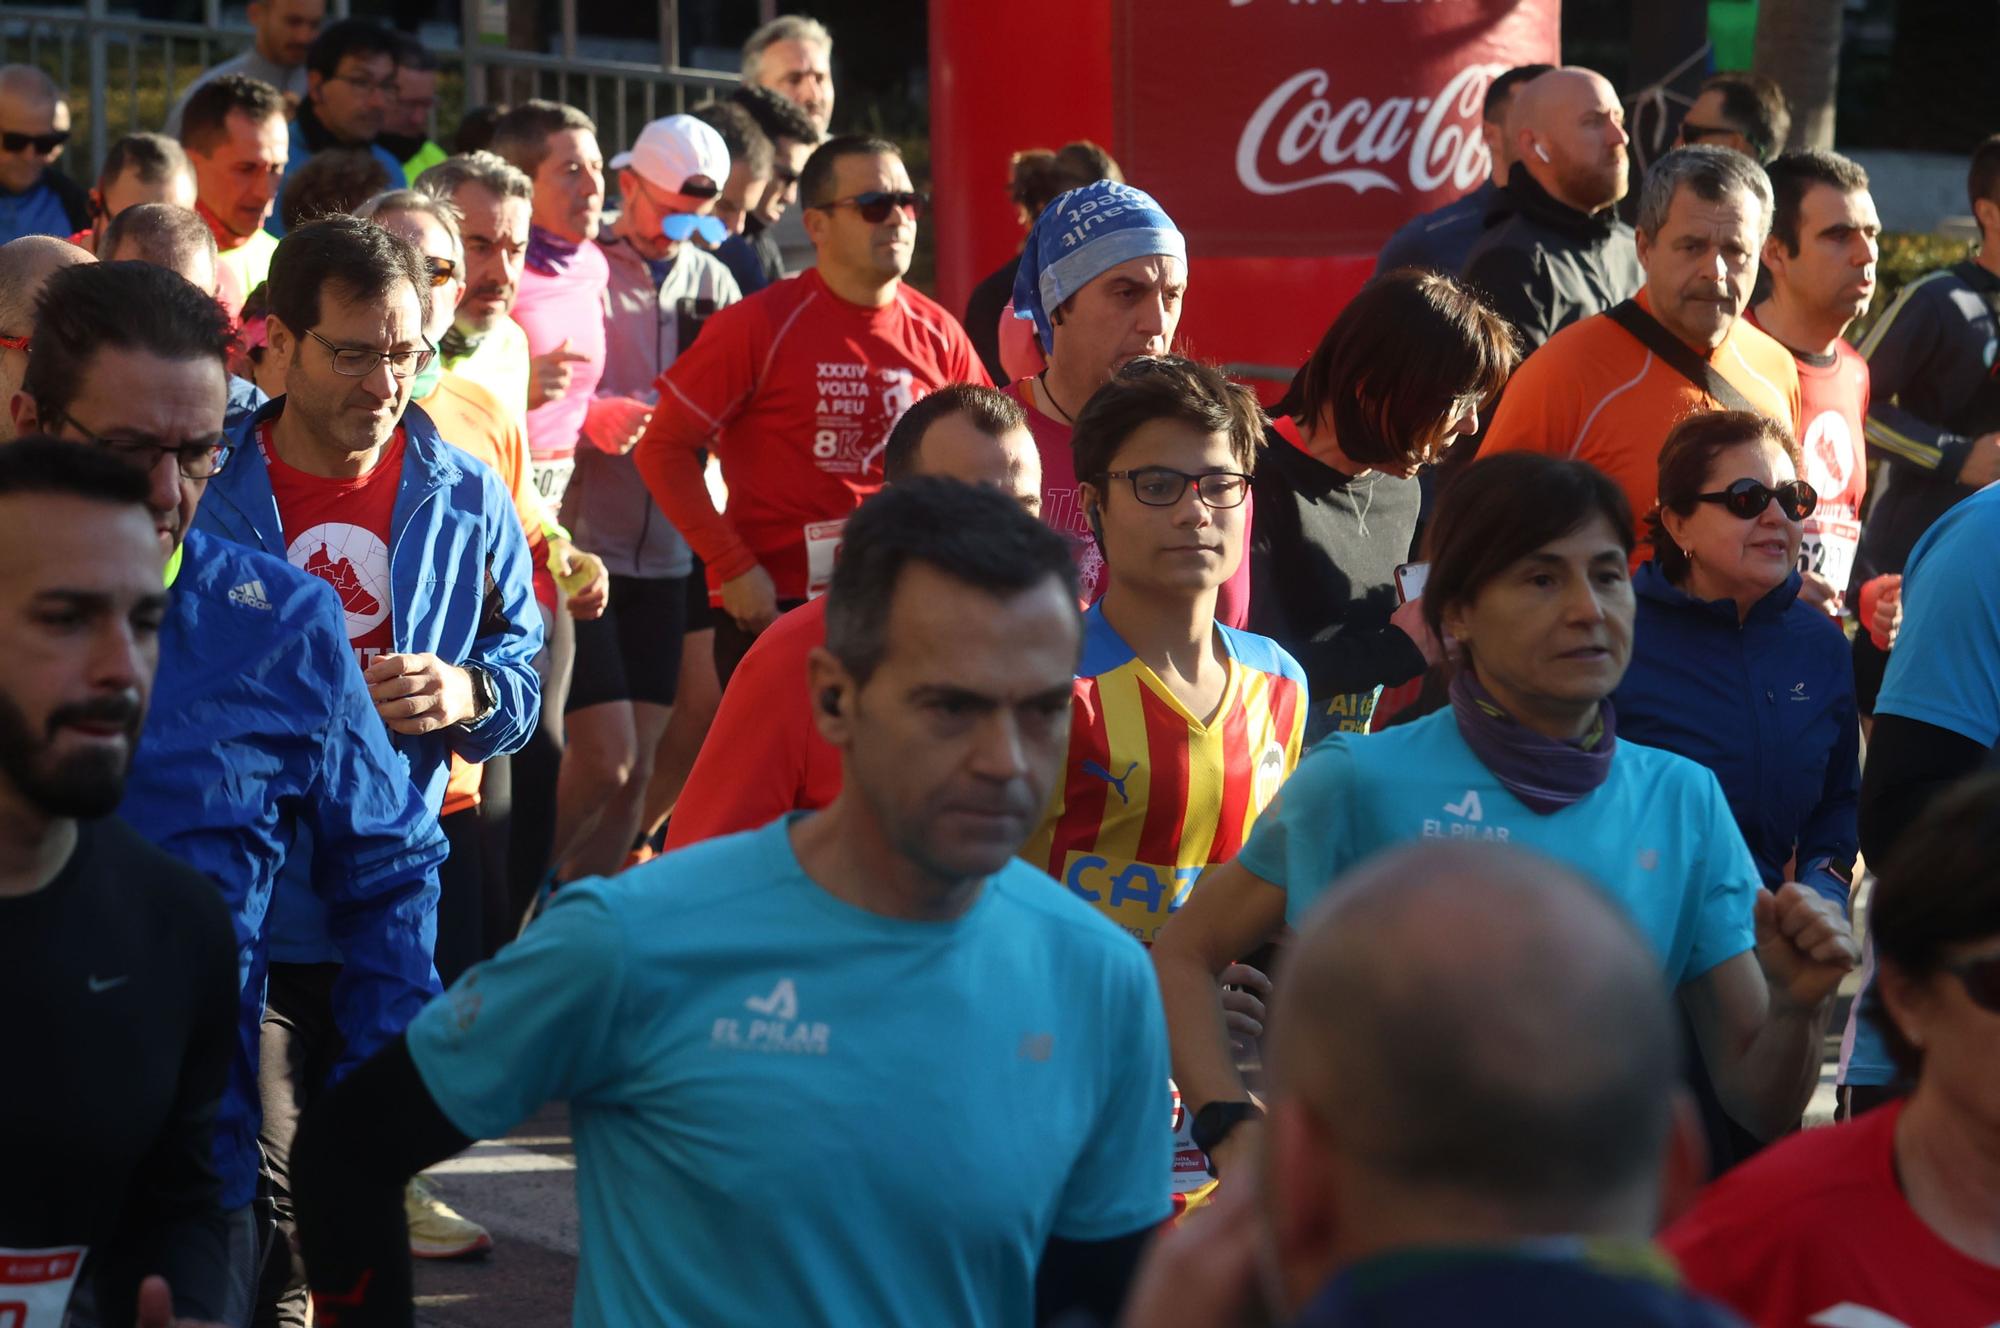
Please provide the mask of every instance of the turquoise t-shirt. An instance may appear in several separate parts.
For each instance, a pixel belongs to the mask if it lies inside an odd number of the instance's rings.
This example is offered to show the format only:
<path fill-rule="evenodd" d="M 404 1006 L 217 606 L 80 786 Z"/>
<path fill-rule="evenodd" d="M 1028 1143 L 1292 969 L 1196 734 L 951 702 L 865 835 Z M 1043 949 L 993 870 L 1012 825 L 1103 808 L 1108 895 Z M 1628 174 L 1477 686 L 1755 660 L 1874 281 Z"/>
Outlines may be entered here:
<path fill-rule="evenodd" d="M 1713 773 L 1684 757 L 1620 740 L 1606 782 L 1582 800 L 1549 815 L 1536 814 L 1507 791 L 1464 742 L 1449 709 L 1373 736 L 1332 734 L 1309 752 L 1257 822 L 1238 860 L 1247 870 L 1287 890 L 1286 919 L 1296 927 L 1336 877 L 1382 848 L 1423 839 L 1505 842 L 1537 851 L 1576 868 L 1615 898 L 1660 956 L 1663 972 L 1675 988 L 1755 945 L 1753 901 L 1761 880 Z"/>
<path fill-rule="evenodd" d="M 1166 1028 L 1151 966 L 1139 944 L 1040 873 L 1017 860 L 995 875 L 963 917 L 940 924 L 890 919 L 843 904 L 802 873 L 784 819 L 760 830 L 704 842 L 613 878 L 569 884 L 519 942 L 472 970 L 412 1022 L 407 1043 L 422 1080 L 453 1125 L 474 1138 L 499 1136 L 549 1099 L 568 1099 L 576 1146 L 582 1256 L 574 1307 L 575 1325 L 798 1325 L 1023 1326 L 1032 1322 L 1034 1274 L 1048 1238 L 1102 1241 L 1150 1227 L 1169 1215 Z"/>

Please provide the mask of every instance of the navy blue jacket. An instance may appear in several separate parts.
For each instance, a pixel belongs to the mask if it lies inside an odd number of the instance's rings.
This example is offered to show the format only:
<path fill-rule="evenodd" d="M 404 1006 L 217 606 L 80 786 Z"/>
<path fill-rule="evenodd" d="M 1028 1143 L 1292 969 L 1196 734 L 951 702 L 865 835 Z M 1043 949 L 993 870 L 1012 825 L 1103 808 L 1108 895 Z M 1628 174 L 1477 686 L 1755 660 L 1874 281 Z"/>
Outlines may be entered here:
<path fill-rule="evenodd" d="M 1472 249 L 1485 229 L 1487 216 L 1501 193 L 1489 178 L 1470 193 L 1440 207 L 1410 219 L 1392 235 L 1379 252 L 1373 276 L 1380 276 L 1403 267 L 1428 268 L 1456 277 L 1463 271 Z"/>
<path fill-rule="evenodd" d="M 529 553 L 511 496 L 493 470 L 442 440 L 428 416 L 412 404 L 404 412 L 405 449 L 389 539 L 392 637 L 397 652 L 435 654 L 450 664 L 480 666 L 494 684 L 498 703 L 480 722 L 413 736 L 390 735 L 433 818 L 441 808 L 452 754 L 475 763 L 518 749 L 533 730 L 539 713 L 540 684 L 531 664 L 542 643 L 542 623 L 533 599 Z M 279 396 L 234 432 L 230 464 L 212 480 L 196 516 L 196 527 L 283 559 L 288 549 L 258 431 L 283 411 L 287 399 Z M 273 905 L 272 958 L 283 963 L 335 962 L 343 958 L 310 891 L 291 888 L 304 877 L 288 870 Z"/>
<path fill-rule="evenodd" d="M 1838 626 L 1823 613 L 1797 600 L 1801 580 L 1796 572 L 1755 606 L 1741 624 L 1733 600 L 1700 601 L 1671 584 L 1651 560 L 1636 574 L 1637 611 L 1632 662 L 1613 699 L 1619 736 L 1692 758 L 1715 772 L 1767 887 L 1781 884 L 1796 851 L 1798 881 L 1846 906 L 1848 887 L 1829 867 L 1850 868 L 1858 850 L 1857 810 L 1859 733 L 1850 648 Z"/>
<path fill-rule="evenodd" d="M 1344 1269 L 1296 1319 L 1292 1328 L 1445 1328 L 1475 1324 L 1490 1328 L 1742 1328 L 1741 1321 L 1727 1309 L 1698 1298 L 1677 1285 L 1665 1256 L 1647 1249 L 1608 1248 L 1599 1258 L 1585 1242 L 1549 1242 L 1549 1252 L 1469 1249 L 1413 1250 L 1379 1256 Z M 1560 1247 L 1571 1244 L 1576 1252 L 1565 1255 Z"/>
<path fill-rule="evenodd" d="M 235 924 L 240 1000 L 235 1054 L 216 1126 L 216 1158 L 225 1209 L 240 1208 L 254 1196 L 258 1167 L 258 1046 L 268 954 L 267 911 L 295 836 L 308 829 L 318 845 L 310 883 L 326 909 L 328 929 L 350 960 L 333 990 L 334 1014 L 352 1064 L 392 1039 L 438 989 L 431 961 L 438 866 L 446 857 L 445 839 L 394 749 L 354 664 L 340 604 L 326 583 L 275 558 L 208 535 L 198 526 L 188 532 L 160 634 L 159 670 L 119 814 L 148 840 L 214 879 Z"/>

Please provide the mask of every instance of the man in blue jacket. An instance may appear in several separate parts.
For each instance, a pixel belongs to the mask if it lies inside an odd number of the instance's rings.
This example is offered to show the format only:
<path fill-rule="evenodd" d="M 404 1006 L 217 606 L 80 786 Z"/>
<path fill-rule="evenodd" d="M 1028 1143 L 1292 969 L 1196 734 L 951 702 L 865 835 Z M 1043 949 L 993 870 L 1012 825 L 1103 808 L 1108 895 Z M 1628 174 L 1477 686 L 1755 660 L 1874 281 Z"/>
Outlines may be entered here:
<path fill-rule="evenodd" d="M 286 390 L 232 436 L 232 465 L 216 479 L 197 519 L 203 529 L 278 556 L 331 585 L 342 603 L 347 640 L 375 706 L 436 824 L 453 754 L 473 763 L 516 750 L 537 723 L 540 685 L 530 663 L 542 644 L 527 547 L 511 497 L 493 471 L 443 441 L 427 416 L 409 403 L 438 359 L 423 334 L 432 288 L 425 261 L 409 243 L 370 223 L 344 216 L 303 225 L 280 242 L 269 271 L 269 352 L 287 365 Z M 263 1044 L 263 1148 L 274 1189 L 282 1191 L 296 1117 L 340 1057 L 328 1004 L 344 955 L 301 871 L 282 878 L 274 902 L 273 962 Z M 491 1238 L 420 1193 L 411 1199 L 420 1252 L 444 1257 L 488 1248 Z M 295 1267 L 283 1294 L 288 1307 L 303 1311 L 304 1280 Z"/>
<path fill-rule="evenodd" d="M 308 49 L 306 64 L 308 90 L 291 123 L 284 178 L 287 182 L 315 152 L 332 147 L 363 147 L 385 168 L 389 188 L 400 188 L 407 182 L 399 158 L 376 141 L 384 128 L 390 103 L 397 96 L 399 41 L 390 30 L 362 19 L 343 19 L 324 28 Z M 282 237 L 285 232 L 281 208 L 274 208 L 264 226 L 271 235 Z"/>
<path fill-rule="evenodd" d="M 214 879 L 233 918 L 240 995 L 229 1084 L 216 1123 L 215 1157 L 230 1225 L 233 1289 L 227 1322 L 240 1325 L 248 1314 L 258 1255 L 258 1225 L 250 1210 L 258 1176 L 258 1050 L 268 952 L 267 908 L 296 834 L 309 831 L 317 846 L 310 885 L 324 899 L 329 930 L 348 960 L 333 996 L 333 1015 L 353 1062 L 396 1035 L 437 988 L 431 964 L 432 927 L 444 842 L 349 661 L 341 609 L 329 588 L 283 561 L 188 528 L 211 478 L 222 468 L 228 326 L 214 300 L 171 270 L 139 264 L 85 264 L 51 278 L 34 325 L 35 354 L 11 412 L 21 427 L 100 445 L 145 467 L 171 587 L 154 695 L 120 812 L 144 836 Z"/>

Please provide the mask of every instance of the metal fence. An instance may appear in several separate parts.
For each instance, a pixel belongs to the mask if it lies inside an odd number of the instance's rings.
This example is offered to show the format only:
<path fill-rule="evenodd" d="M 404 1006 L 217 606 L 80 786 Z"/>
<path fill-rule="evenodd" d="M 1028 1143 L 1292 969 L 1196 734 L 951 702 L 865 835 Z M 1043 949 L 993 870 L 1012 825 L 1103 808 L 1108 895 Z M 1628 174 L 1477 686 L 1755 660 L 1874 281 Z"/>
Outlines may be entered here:
<path fill-rule="evenodd" d="M 203 70 L 250 44 L 249 29 L 223 26 L 220 0 L 204 0 L 205 22 L 160 21 L 109 12 L 108 0 L 86 0 L 81 6 L 7 6 L 0 10 L 0 62 L 39 65 L 69 91 L 76 141 L 89 151 L 66 153 L 65 165 L 80 178 L 92 180 L 109 144 L 125 133 L 162 128 L 169 109 Z M 659 65 L 577 56 L 576 0 L 564 0 L 557 53 L 510 50 L 477 36 L 479 0 L 464 0 L 460 45 L 446 48 L 427 42 L 442 65 L 439 118 L 450 124 L 464 108 L 502 99 L 550 98 L 579 106 L 597 122 L 608 150 L 628 144 L 645 123 L 736 86 L 736 75 L 677 67 L 676 0 L 659 0 L 663 39 Z M 333 0 L 330 18 L 346 14 L 348 0 Z"/>

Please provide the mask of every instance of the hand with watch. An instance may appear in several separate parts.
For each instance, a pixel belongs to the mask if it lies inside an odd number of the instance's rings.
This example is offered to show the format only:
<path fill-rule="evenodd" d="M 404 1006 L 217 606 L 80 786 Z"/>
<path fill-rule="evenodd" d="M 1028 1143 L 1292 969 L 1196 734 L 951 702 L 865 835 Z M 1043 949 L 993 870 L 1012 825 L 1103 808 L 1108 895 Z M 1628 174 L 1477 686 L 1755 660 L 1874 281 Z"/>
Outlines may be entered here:
<path fill-rule="evenodd" d="M 376 657 L 362 673 L 380 717 L 394 734 L 416 735 L 451 727 L 476 725 L 492 713 L 498 702 L 497 688 L 489 674 L 477 665 L 455 666 L 430 653 L 386 654 Z"/>
<path fill-rule="evenodd" d="M 1194 1144 L 1208 1157 L 1210 1173 L 1220 1179 L 1240 1162 L 1253 1157 L 1266 1113 L 1261 1105 L 1253 1100 L 1211 1101 L 1196 1112 L 1189 1127 Z"/>

